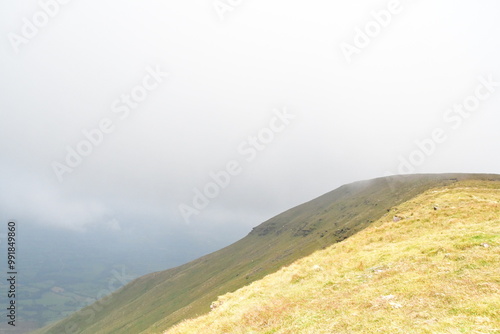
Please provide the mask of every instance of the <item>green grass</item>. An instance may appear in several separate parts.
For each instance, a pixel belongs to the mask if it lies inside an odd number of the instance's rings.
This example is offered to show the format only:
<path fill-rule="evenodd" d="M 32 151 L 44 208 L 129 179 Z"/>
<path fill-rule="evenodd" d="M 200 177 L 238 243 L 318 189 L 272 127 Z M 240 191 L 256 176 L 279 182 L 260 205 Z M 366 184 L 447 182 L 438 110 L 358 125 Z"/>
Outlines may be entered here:
<path fill-rule="evenodd" d="M 33 333 L 68 333 L 99 334 L 103 333 L 138 334 L 158 333 L 188 318 L 192 318 L 209 312 L 211 303 L 220 295 L 234 291 L 264 277 L 295 261 L 316 251 L 337 243 L 361 231 L 383 216 L 401 215 L 399 205 L 430 189 L 451 185 L 459 181 L 470 180 L 500 180 L 498 175 L 449 175 L 419 175 L 371 180 L 343 186 L 314 200 L 289 210 L 267 221 L 255 228 L 243 239 L 221 250 L 176 268 L 147 275 L 137 279 L 110 296 L 55 324 Z M 407 229 L 403 225 L 376 237 L 383 239 L 373 241 L 391 245 L 398 237 L 398 230 Z M 391 254 L 379 254 L 379 261 L 387 261 Z M 424 224 L 431 224 L 431 217 L 418 218 Z M 297 286 L 309 276 L 295 278 Z M 345 247 L 345 254 L 356 252 L 354 248 Z M 366 267 L 367 263 L 357 263 L 360 269 Z M 282 304 L 283 313 L 290 305 Z M 352 278 L 363 282 L 364 277 Z M 457 240 L 457 245 L 466 244 Z M 306 323 L 314 323 L 312 318 Z M 406 218 L 401 224 L 407 223 Z M 332 283 L 335 288 L 338 283 Z"/>
<path fill-rule="evenodd" d="M 428 191 L 394 209 L 404 219 L 395 223 L 390 215 L 383 217 L 368 228 L 344 241 L 299 260 L 275 273 L 238 290 L 218 297 L 216 308 L 208 314 L 182 323 L 168 330 L 164 334 L 280 333 L 500 333 L 500 184 L 488 182 L 462 182 L 442 188 Z M 440 207 L 437 211 L 432 208 L 437 201 Z"/>

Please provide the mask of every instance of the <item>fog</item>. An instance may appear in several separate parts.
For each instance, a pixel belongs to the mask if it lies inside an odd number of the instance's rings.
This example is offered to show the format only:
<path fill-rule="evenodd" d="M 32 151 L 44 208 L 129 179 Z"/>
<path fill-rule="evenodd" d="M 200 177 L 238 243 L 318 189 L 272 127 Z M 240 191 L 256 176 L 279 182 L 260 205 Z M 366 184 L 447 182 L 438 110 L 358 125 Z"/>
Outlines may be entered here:
<path fill-rule="evenodd" d="M 497 173 L 500 169 L 498 126 L 500 122 L 500 4 L 494 0 L 471 1 L 264 1 L 260 0 L 222 1 L 81 1 L 44 0 L 0 3 L 0 219 L 81 231 L 105 230 L 112 233 L 144 229 L 192 234 L 201 242 L 226 243 L 246 234 L 254 226 L 280 212 L 350 182 L 392 174 L 458 172 Z"/>

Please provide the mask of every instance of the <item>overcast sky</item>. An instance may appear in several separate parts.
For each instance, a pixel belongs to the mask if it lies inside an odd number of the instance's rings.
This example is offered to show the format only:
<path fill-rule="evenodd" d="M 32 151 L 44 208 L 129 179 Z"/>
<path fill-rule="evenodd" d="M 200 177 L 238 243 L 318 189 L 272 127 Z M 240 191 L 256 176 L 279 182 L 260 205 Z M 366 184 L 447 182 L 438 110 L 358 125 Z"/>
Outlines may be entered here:
<path fill-rule="evenodd" d="M 2 1 L 0 8 L 0 218 L 84 230 L 91 225 L 117 231 L 142 225 L 181 229 L 195 233 L 234 231 L 243 235 L 267 218 L 349 182 L 403 172 L 463 172 L 496 173 L 500 170 L 500 84 L 500 3 L 496 0 L 391 1 L 271 0 L 188 0 L 178 1 L 80 0 Z"/>

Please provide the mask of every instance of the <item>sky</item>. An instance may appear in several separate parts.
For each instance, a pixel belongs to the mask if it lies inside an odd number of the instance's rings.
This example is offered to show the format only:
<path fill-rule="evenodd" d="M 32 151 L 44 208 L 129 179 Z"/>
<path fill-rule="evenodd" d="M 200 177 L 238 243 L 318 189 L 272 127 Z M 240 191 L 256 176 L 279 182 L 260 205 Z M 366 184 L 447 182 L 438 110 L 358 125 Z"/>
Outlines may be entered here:
<path fill-rule="evenodd" d="M 0 3 L 0 219 L 80 231 L 119 232 L 144 229 L 178 231 L 225 242 L 246 235 L 251 228 L 279 213 L 350 182 L 401 173 L 498 173 L 500 169 L 498 125 L 500 121 L 500 3 L 495 0 L 390 1 L 204 0 L 165 1 L 27 0 Z"/>

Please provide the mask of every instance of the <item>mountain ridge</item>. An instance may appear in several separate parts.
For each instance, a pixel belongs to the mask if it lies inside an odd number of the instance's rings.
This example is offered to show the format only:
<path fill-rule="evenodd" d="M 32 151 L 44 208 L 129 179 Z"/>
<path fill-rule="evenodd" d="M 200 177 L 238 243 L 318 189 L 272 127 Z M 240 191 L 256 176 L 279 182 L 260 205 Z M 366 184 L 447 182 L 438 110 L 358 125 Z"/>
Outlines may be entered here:
<path fill-rule="evenodd" d="M 431 189 L 396 207 L 366 229 L 341 242 L 320 250 L 234 292 L 219 296 L 208 314 L 184 322 L 167 330 L 164 334 L 309 333 L 319 334 L 336 333 L 494 333 L 500 331 L 500 300 L 497 295 L 500 290 L 500 183 L 488 181 L 461 181 L 447 186 Z"/>
<path fill-rule="evenodd" d="M 444 186 L 465 180 L 489 180 L 500 181 L 500 176 L 492 174 L 430 174 L 386 177 L 352 183 L 338 188 L 317 198 L 290 209 L 258 225 L 244 238 L 220 250 L 175 268 L 142 276 L 111 295 L 97 302 L 99 307 L 92 305 L 55 324 L 32 333 L 40 334 L 51 333 L 75 333 L 90 334 L 113 333 L 156 333 L 172 326 L 187 318 L 192 318 L 208 312 L 211 304 L 219 295 L 234 291 L 318 250 L 343 240 L 362 230 L 396 206 L 416 196 L 429 189 Z"/>

